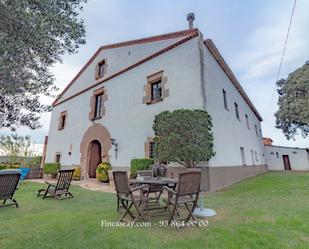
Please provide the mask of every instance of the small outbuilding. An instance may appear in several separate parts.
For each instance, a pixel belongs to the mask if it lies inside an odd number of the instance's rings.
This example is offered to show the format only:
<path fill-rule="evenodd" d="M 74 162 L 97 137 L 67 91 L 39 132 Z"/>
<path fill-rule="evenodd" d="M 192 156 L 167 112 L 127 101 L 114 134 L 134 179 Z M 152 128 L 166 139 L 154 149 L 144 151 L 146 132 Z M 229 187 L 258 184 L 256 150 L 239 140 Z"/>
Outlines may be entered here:
<path fill-rule="evenodd" d="M 309 171 L 309 149 L 303 148 L 292 147 L 276 146 L 271 143 L 265 143 L 265 139 L 264 137 L 265 156 L 266 162 L 268 166 L 269 170 L 282 170 L 305 171 Z M 267 142 L 269 141 L 267 138 Z"/>

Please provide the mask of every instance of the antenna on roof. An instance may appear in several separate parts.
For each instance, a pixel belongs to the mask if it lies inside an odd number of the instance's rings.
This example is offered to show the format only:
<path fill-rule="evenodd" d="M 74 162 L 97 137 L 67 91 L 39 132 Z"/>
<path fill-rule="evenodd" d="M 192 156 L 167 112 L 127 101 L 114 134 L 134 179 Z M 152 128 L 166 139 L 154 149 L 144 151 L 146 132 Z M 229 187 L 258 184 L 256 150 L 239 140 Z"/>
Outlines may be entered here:
<path fill-rule="evenodd" d="M 189 29 L 193 29 L 193 23 L 195 19 L 195 14 L 192 12 L 191 12 L 187 14 L 187 20 L 189 23 Z"/>

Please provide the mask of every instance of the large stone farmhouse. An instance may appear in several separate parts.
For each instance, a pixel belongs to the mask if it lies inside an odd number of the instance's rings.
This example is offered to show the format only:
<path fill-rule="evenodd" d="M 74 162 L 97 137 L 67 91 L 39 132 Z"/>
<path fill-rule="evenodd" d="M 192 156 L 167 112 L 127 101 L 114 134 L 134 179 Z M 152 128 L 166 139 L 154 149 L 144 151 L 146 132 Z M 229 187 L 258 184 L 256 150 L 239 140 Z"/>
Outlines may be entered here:
<path fill-rule="evenodd" d="M 49 131 L 45 162 L 60 162 L 63 167 L 81 166 L 82 179 L 95 178 L 95 169 L 100 161 L 110 161 L 114 169 L 121 168 L 129 168 L 130 160 L 134 158 L 147 158 L 153 156 L 153 133 L 152 126 L 155 115 L 163 111 L 185 108 L 190 109 L 206 109 L 213 119 L 214 146 L 215 156 L 207 163 L 212 189 L 217 189 L 244 178 L 267 170 L 264 158 L 264 150 L 260 123 L 262 118 L 248 97 L 216 47 L 211 39 L 204 39 L 202 34 L 197 28 L 109 45 L 100 47 L 54 102 Z"/>

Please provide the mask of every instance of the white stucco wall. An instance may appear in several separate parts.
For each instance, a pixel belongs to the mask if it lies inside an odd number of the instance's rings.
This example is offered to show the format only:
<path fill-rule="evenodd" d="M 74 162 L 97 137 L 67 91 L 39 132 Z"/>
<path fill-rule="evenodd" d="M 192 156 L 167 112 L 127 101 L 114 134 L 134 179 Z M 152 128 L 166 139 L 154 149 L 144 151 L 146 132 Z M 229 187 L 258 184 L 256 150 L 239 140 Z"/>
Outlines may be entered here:
<path fill-rule="evenodd" d="M 240 147 L 244 148 L 246 160 L 246 165 L 261 165 L 266 163 L 263 156 L 264 152 L 260 122 L 254 113 L 248 105 L 217 62 L 213 57 L 209 50 L 204 45 L 205 61 L 205 74 L 206 107 L 212 117 L 214 126 L 213 130 L 214 134 L 214 149 L 216 153 L 215 157 L 210 160 L 209 165 L 212 166 L 237 166 L 242 165 Z M 222 88 L 226 91 L 228 110 L 224 107 Z M 236 118 L 234 102 L 238 103 L 240 120 Z M 257 159 L 252 160 L 251 155 L 251 150 L 258 155 Z M 248 115 L 250 129 L 247 128 L 245 114 Z M 258 131 L 258 137 L 256 134 L 255 129 L 255 125 L 257 125 Z"/>
<path fill-rule="evenodd" d="M 95 121 L 106 127 L 110 133 L 112 138 L 116 139 L 119 145 L 118 156 L 116 160 L 113 148 L 109 152 L 111 164 L 115 167 L 128 167 L 131 159 L 145 157 L 144 144 L 149 136 L 153 136 L 152 124 L 155 115 L 165 110 L 171 110 L 183 108 L 194 109 L 203 109 L 203 103 L 200 73 L 198 38 L 195 38 L 137 67 L 75 97 L 56 106 L 53 111 L 50 124 L 49 139 L 47 149 L 46 162 L 54 162 L 56 152 L 61 152 L 61 165 L 80 165 L 80 144 L 85 131 L 93 124 L 88 117 L 90 109 L 90 99 L 94 90 L 104 86 L 107 91 L 108 99 L 105 103 L 106 112 L 102 119 Z M 264 150 L 260 128 L 260 122 L 205 46 L 206 107 L 213 119 L 214 147 L 216 154 L 214 158 L 210 160 L 210 166 L 242 166 L 240 147 L 244 147 L 247 165 L 260 165 L 265 163 L 263 158 Z M 164 74 L 167 78 L 167 89 L 169 89 L 169 96 L 159 103 L 148 105 L 142 103 L 147 76 L 164 69 Z M 96 59 L 92 66 L 87 69 L 79 79 L 64 96 L 69 96 L 93 83 L 94 75 L 94 66 L 106 55 Z M 125 66 L 120 55 L 128 55 L 128 48 L 124 49 L 123 53 L 112 51 L 108 63 L 108 73 L 114 72 L 113 63 L 121 67 Z M 66 127 L 58 132 L 58 120 L 60 112 L 67 110 Z M 133 54 L 144 55 L 158 49 L 163 43 L 154 48 L 138 48 L 146 52 L 138 52 L 137 48 Z M 222 87 L 226 90 L 229 110 L 228 112 L 223 106 Z M 234 102 L 239 105 L 240 121 L 235 117 Z M 258 158 L 252 162 L 250 150 L 257 153 Z M 246 128 L 245 113 L 249 116 L 250 129 Z M 254 125 L 258 126 L 259 135 L 256 136 Z M 71 155 L 68 154 L 71 143 Z"/>
<path fill-rule="evenodd" d="M 309 155 L 306 149 L 288 147 L 274 146 L 265 146 L 265 154 L 267 163 L 269 170 L 284 170 L 283 154 L 284 155 L 288 155 L 290 163 L 291 169 L 296 171 L 299 170 L 309 170 Z"/>
<path fill-rule="evenodd" d="M 102 50 L 99 54 L 94 60 L 67 91 L 63 95 L 60 99 L 61 100 L 73 95 L 74 94 L 103 79 L 106 78 L 131 65 L 160 50 L 184 38 L 183 36 L 178 38 L 170 39 L 161 41 L 151 42 L 143 44 L 127 46 L 123 47 L 107 49 Z M 105 58 L 107 62 L 107 73 L 101 78 L 97 81 L 95 78 L 95 73 L 96 65 Z"/>
<path fill-rule="evenodd" d="M 52 113 L 47 150 L 46 161 L 54 161 L 56 152 L 62 152 L 61 164 L 65 165 L 80 164 L 80 145 L 83 134 L 92 123 L 88 118 L 88 114 L 90 110 L 90 99 L 94 90 L 103 86 L 107 89 L 108 100 L 105 102 L 106 112 L 103 118 L 94 122 L 100 123 L 108 129 L 112 137 L 116 139 L 119 145 L 118 156 L 116 160 L 113 149 L 109 150 L 111 164 L 115 167 L 129 166 L 131 158 L 145 158 L 144 145 L 148 137 L 153 136 L 152 124 L 155 115 L 165 110 L 171 110 L 183 108 L 192 108 L 201 109 L 202 105 L 199 76 L 198 60 L 196 60 L 198 51 L 196 38 L 195 38 L 123 74 L 108 81 L 103 84 L 61 104 L 55 107 Z M 164 74 L 167 78 L 167 89 L 169 89 L 169 96 L 161 102 L 150 105 L 143 104 L 142 101 L 145 94 L 144 90 L 144 86 L 147 82 L 146 77 L 151 74 L 159 71 L 164 69 Z M 67 123 L 65 129 L 58 131 L 58 117 L 63 110 L 67 110 Z M 70 143 L 73 144 L 71 155 L 68 155 Z"/>

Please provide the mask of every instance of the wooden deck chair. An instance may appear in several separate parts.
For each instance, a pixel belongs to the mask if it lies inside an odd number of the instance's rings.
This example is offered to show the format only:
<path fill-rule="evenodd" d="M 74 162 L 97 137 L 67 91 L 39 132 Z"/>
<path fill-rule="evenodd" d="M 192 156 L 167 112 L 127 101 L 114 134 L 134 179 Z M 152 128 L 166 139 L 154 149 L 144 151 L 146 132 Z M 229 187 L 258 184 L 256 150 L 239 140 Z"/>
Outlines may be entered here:
<path fill-rule="evenodd" d="M 135 187 L 130 187 L 128 178 L 127 171 L 113 171 L 113 176 L 116 190 L 117 194 L 117 199 L 125 210 L 124 214 L 120 218 L 119 222 L 126 221 L 126 216 L 129 215 L 132 219 L 134 224 L 135 223 L 140 220 L 148 221 L 148 215 L 146 215 L 144 210 L 147 210 L 147 205 L 149 198 L 144 195 L 144 190 L 149 187 L 143 185 Z M 135 216 L 130 209 L 135 208 L 137 214 Z M 139 191 L 139 195 L 134 195 L 135 191 Z M 116 207 L 119 209 L 119 206 Z"/>
<path fill-rule="evenodd" d="M 193 212 L 197 204 L 198 199 L 200 191 L 201 172 L 195 171 L 188 171 L 179 173 L 178 182 L 175 190 L 168 187 L 163 187 L 168 193 L 168 199 L 164 201 L 166 201 L 166 207 L 169 211 L 170 215 L 168 221 L 169 225 L 173 221 L 177 222 L 182 221 L 187 222 L 191 219 L 195 221 L 195 217 L 193 216 Z M 184 206 L 188 212 L 187 217 L 181 218 L 179 214 L 180 214 L 178 209 L 180 206 Z M 180 218 L 175 219 L 175 212 Z"/>
<path fill-rule="evenodd" d="M 44 182 L 49 185 L 46 189 L 42 189 L 38 190 L 37 198 L 38 197 L 43 195 L 43 199 L 51 197 L 59 199 L 64 199 L 61 197 L 68 198 L 73 198 L 73 196 L 69 191 L 70 186 L 75 169 L 70 169 L 68 170 L 59 170 L 58 173 L 58 180 L 56 184 L 48 183 L 50 182 Z"/>
<path fill-rule="evenodd" d="M 11 170 L 7 169 L 9 170 L 1 170 L 0 173 L 0 201 L 3 201 L 0 207 L 2 207 L 14 205 L 18 208 L 18 204 L 16 200 L 13 197 L 18 185 L 21 174 L 21 171 L 12 169 Z M 10 199 L 10 203 L 6 203 L 8 199 L 9 201 Z"/>

